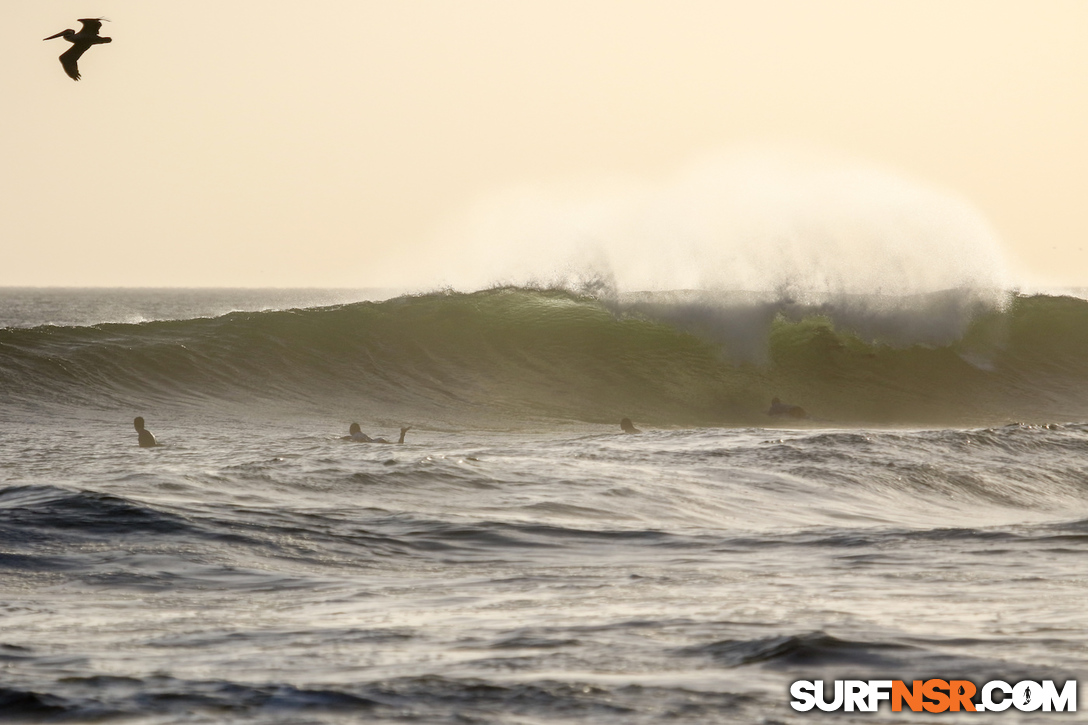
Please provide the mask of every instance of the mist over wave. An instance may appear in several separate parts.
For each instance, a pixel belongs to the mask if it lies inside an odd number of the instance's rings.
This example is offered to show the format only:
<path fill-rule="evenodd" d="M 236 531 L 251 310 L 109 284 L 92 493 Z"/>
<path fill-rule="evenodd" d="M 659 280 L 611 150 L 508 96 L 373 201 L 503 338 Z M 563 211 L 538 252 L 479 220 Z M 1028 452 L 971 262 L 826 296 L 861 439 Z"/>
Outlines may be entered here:
<path fill-rule="evenodd" d="M 998 238 L 984 217 L 962 198 L 870 166 L 810 154 L 754 151 L 720 155 L 692 165 L 660 183 L 622 181 L 511 190 L 483 201 L 444 233 L 450 258 L 442 261 L 448 283 L 460 289 L 475 289 L 495 283 L 574 287 L 585 281 L 602 283 L 617 293 L 683 290 L 761 292 L 816 305 L 847 295 L 909 296 L 949 289 L 1008 289 L 1010 278 Z"/>

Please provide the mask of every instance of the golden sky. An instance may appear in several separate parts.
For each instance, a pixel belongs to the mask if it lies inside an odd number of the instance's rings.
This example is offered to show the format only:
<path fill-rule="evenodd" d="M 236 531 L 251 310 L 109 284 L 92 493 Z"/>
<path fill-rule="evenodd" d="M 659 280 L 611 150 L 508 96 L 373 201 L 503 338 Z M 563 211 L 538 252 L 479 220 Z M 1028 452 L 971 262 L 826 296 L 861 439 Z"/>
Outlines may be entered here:
<path fill-rule="evenodd" d="M 1017 282 L 1088 286 L 1088 41 L 1088 3 L 1078 0 L 1028 3 L 997 0 L 822 1 L 456 0 L 185 2 L 63 1 L 6 7 L 0 70 L 4 101 L 0 139 L 0 285 L 411 287 L 459 279 L 443 266 L 453 242 L 443 231 L 486 199 L 519 188 L 621 179 L 634 184 L 664 183 L 702 159 L 751 147 L 805 149 L 863 163 L 954 195 L 977 210 L 994 229 Z M 67 79 L 56 59 L 68 43 L 40 40 L 89 15 L 108 17 L 101 31 L 115 42 L 90 49 L 80 62 L 82 82 Z"/>

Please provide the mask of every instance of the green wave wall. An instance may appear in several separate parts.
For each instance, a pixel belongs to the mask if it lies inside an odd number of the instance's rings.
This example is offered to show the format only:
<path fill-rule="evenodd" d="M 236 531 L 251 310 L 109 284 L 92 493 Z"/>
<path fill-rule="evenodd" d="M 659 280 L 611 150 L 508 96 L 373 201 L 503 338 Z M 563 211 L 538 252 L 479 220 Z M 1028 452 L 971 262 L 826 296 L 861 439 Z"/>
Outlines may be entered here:
<path fill-rule="evenodd" d="M 153 404 L 305 413 L 448 427 L 516 428 L 558 421 L 614 424 L 625 415 L 649 426 L 730 425 L 990 425 L 1014 421 L 1057 422 L 1088 419 L 1088 301 L 1066 297 L 1013 297 L 1003 310 L 978 311 L 959 337 L 948 344 L 886 344 L 865 338 L 825 314 L 768 314 L 756 336 L 765 353 L 756 357 L 649 315 L 566 292 L 506 288 L 473 293 L 440 293 L 324 308 L 233 314 L 213 319 L 0 330 L 0 403 L 25 406 L 58 405 L 112 409 Z M 812 421 L 777 421 L 765 413 L 773 396 L 804 407 Z M 729 328 L 732 312 L 723 309 L 716 324 Z"/>

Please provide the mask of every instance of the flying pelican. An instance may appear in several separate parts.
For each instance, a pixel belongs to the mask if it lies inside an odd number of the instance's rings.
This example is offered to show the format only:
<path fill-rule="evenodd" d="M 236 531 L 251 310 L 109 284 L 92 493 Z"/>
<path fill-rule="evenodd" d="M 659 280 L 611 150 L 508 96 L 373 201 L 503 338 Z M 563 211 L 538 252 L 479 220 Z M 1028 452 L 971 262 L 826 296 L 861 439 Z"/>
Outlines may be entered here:
<path fill-rule="evenodd" d="M 77 61 L 92 45 L 112 42 L 112 38 L 99 36 L 99 32 L 104 18 L 87 18 L 78 20 L 83 25 L 78 33 L 70 28 L 42 40 L 48 40 L 60 37 L 72 43 L 72 47 L 60 55 L 59 59 L 67 75 L 77 81 L 81 78 L 77 65 Z"/>

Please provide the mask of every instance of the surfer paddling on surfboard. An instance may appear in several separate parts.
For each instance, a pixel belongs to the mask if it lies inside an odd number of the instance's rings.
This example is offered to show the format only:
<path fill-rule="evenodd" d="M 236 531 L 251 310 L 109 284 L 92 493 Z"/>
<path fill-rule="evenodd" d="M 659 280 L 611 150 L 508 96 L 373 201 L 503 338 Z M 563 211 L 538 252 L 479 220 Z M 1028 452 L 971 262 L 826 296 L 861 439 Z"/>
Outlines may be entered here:
<path fill-rule="evenodd" d="M 380 437 L 378 438 L 372 438 L 361 432 L 361 426 L 357 423 L 352 423 L 349 427 L 349 435 L 341 437 L 341 440 L 359 442 L 391 444 L 392 442 Z M 400 436 L 396 443 L 403 444 L 406 432 L 410 430 L 410 426 L 400 428 Z"/>

